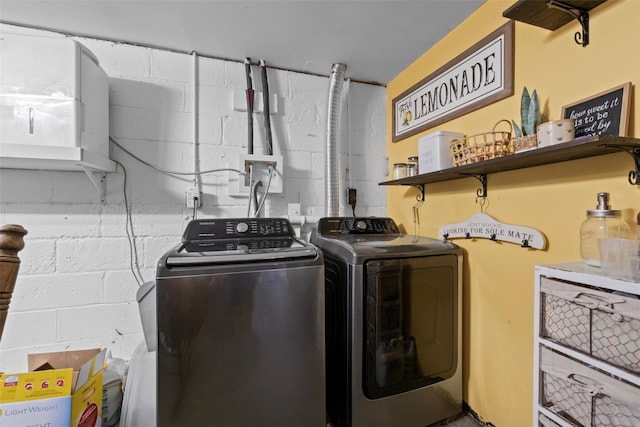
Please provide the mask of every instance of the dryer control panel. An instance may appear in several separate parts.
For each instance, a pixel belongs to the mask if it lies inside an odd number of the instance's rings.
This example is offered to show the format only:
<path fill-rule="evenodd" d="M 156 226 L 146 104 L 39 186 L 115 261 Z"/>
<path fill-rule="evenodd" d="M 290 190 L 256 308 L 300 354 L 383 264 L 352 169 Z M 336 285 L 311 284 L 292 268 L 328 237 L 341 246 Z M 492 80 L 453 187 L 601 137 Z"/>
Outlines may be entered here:
<path fill-rule="evenodd" d="M 223 219 L 204 219 L 194 220 L 189 223 L 186 228 L 182 239 L 183 243 L 206 240 L 208 241 L 212 240 L 246 238 L 253 238 L 264 237 L 268 238 L 277 237 L 294 237 L 295 233 L 288 220 L 283 218 L 225 218 Z"/>
<path fill-rule="evenodd" d="M 325 218 L 321 218 L 318 224 L 318 231 L 320 235 L 330 236 L 331 235 L 358 234 L 398 234 L 399 230 L 393 219 L 380 217 L 329 217 Z"/>

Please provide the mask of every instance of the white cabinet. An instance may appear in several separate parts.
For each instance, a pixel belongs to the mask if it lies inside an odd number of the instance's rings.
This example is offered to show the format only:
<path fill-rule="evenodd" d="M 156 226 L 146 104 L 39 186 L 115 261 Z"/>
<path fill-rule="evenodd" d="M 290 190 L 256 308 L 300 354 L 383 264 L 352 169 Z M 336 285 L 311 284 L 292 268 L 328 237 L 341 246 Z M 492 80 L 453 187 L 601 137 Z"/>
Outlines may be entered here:
<path fill-rule="evenodd" d="M 83 45 L 69 38 L 57 37 L 29 36 L 20 34 L 0 33 L 0 143 L 0 168 L 60 170 L 93 170 L 115 172 L 115 163 L 109 159 L 109 95 L 108 77 L 100 66 L 97 58 Z"/>
<path fill-rule="evenodd" d="M 640 283 L 608 277 L 601 274 L 600 269 L 578 263 L 535 267 L 534 340 L 534 426 L 583 426 L 587 427 L 624 426 L 640 426 Z"/>

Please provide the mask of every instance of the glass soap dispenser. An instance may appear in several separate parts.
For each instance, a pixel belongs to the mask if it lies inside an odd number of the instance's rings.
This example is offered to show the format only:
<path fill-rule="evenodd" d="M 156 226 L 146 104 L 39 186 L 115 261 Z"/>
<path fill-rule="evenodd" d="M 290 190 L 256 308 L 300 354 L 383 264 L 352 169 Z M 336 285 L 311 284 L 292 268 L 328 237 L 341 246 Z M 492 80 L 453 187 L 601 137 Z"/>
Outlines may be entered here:
<path fill-rule="evenodd" d="M 609 203 L 609 193 L 601 192 L 596 195 L 598 203 L 596 209 L 592 210 L 586 210 L 587 218 L 582 224 L 580 230 L 580 245 L 581 255 L 583 262 L 589 265 L 599 267 L 601 265 L 599 252 L 598 239 L 608 238 L 623 239 L 630 239 L 630 227 L 623 219 L 620 210 L 611 210 Z"/>

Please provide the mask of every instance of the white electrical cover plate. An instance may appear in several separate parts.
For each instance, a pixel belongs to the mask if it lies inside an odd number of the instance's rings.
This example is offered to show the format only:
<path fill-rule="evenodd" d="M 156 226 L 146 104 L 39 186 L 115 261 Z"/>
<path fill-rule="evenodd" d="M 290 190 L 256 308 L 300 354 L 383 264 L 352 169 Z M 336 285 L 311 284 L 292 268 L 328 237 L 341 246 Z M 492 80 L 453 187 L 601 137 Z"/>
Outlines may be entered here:
<path fill-rule="evenodd" d="M 259 195 L 264 193 L 269 182 L 269 176 L 268 169 L 271 164 L 273 168 L 268 194 L 283 194 L 283 157 L 279 155 L 264 155 L 246 154 L 239 156 L 237 169 L 246 171 L 249 174 L 249 164 L 253 169 L 253 181 L 261 181 L 261 185 L 257 190 Z M 243 196 L 248 197 L 250 192 L 251 184 L 248 177 L 238 175 L 237 173 L 233 173 L 232 180 L 236 180 L 235 184 L 230 180 L 230 187 L 229 191 L 231 196 Z"/>

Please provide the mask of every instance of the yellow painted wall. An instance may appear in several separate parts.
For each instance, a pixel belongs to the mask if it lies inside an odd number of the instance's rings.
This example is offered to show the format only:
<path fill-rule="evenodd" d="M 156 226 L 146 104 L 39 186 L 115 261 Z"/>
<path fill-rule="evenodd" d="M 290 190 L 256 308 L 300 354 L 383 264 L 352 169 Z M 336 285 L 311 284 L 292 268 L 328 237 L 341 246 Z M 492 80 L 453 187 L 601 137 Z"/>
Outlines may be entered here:
<path fill-rule="evenodd" d="M 463 347 L 464 399 L 481 418 L 499 427 L 531 426 L 532 421 L 532 404 L 534 265 L 579 261 L 579 228 L 587 209 L 595 209 L 597 192 L 610 191 L 613 209 L 622 209 L 626 220 L 633 223 L 640 207 L 640 188 L 627 183 L 627 172 L 633 168 L 633 158 L 625 152 L 489 175 L 487 213 L 503 222 L 535 227 L 548 237 L 548 249 L 544 251 L 527 250 L 511 243 L 498 243 L 484 239 L 455 241 L 465 249 Z M 537 90 L 550 119 L 560 119 L 562 106 L 630 81 L 634 84 L 630 114 L 629 136 L 640 137 L 640 102 L 636 87 L 640 82 L 640 0 L 610 0 L 591 12 L 591 41 L 588 47 L 578 46 L 572 39 L 580 27 L 576 20 L 553 32 L 518 22 L 515 26 L 515 76 L 513 96 L 396 143 L 391 143 L 392 99 L 458 55 L 507 21 L 501 14 L 516 0 L 489 0 L 470 17 L 394 79 L 387 87 L 387 145 L 390 163 L 403 162 L 411 155 L 418 155 L 418 137 L 439 130 L 461 131 L 468 135 L 489 131 L 499 119 L 519 119 L 519 99 L 523 86 Z M 420 210 L 419 234 L 435 237 L 441 224 L 463 221 L 480 210 L 474 199 L 479 182 L 472 177 L 458 180 L 426 185 L 426 201 Z M 411 187 L 389 187 L 388 192 L 388 214 L 399 222 L 408 233 L 414 230 L 412 211 L 417 190 Z"/>

